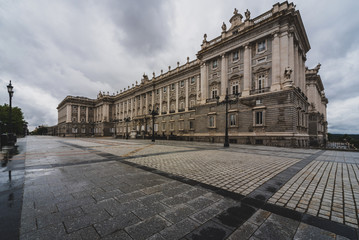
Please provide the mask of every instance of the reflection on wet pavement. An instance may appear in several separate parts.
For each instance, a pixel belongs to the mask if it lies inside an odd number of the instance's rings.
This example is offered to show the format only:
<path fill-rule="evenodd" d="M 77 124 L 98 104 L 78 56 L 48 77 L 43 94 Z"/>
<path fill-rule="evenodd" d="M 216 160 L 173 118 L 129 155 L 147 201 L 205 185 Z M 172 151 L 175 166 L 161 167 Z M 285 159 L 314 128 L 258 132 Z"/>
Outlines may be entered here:
<path fill-rule="evenodd" d="M 3 148 L 3 152 L 0 170 L 0 232 L 1 239 L 18 239 L 19 235 L 22 204 L 23 195 L 24 173 L 24 157 L 20 155 L 22 150 L 23 151 L 26 143 L 26 139 L 20 139 L 18 143 L 18 147 L 11 151 L 11 154 L 7 154 Z"/>

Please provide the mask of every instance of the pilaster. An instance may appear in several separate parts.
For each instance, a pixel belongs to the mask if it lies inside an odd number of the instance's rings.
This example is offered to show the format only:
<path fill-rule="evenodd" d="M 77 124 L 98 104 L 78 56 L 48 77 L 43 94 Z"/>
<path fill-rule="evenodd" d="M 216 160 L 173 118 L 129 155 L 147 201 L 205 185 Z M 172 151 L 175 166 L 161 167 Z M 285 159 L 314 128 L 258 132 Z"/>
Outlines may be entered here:
<path fill-rule="evenodd" d="M 189 93 L 189 79 L 186 79 L 185 82 L 185 111 L 188 111 Z"/>
<path fill-rule="evenodd" d="M 175 94 L 176 99 L 176 103 L 175 110 L 176 114 L 178 111 L 178 107 L 179 101 L 178 97 L 179 99 L 179 91 L 178 86 L 179 88 L 179 83 L 177 83 L 179 82 L 175 83 L 175 92 L 176 96 Z"/>
<path fill-rule="evenodd" d="M 242 96 L 249 96 L 250 94 L 251 73 L 251 47 L 248 43 L 245 47 L 244 52 L 244 67 L 243 80 L 244 82 L 243 87 Z"/>
<path fill-rule="evenodd" d="M 162 105 L 162 100 L 163 102 L 162 95 L 163 90 L 164 89 L 160 88 L 159 93 L 160 94 L 159 99 L 160 103 L 159 104 L 160 107 L 158 108 L 160 108 L 159 113 L 159 115 L 162 115 L 163 108 Z"/>
<path fill-rule="evenodd" d="M 205 62 L 201 64 L 201 70 L 200 68 L 201 74 L 201 95 L 200 99 L 202 104 L 206 103 L 206 99 L 208 98 L 208 87 L 207 70 L 207 66 Z"/>
<path fill-rule="evenodd" d="M 228 69 L 228 65 L 227 61 L 228 61 L 226 54 L 224 54 L 222 55 L 221 64 L 221 92 L 220 96 L 222 101 L 224 99 L 226 94 L 226 90 L 228 87 L 228 77 L 227 73 Z"/>
<path fill-rule="evenodd" d="M 281 77 L 280 73 L 281 69 L 280 64 L 280 44 L 279 37 L 278 33 L 275 33 L 273 37 L 272 44 L 272 80 L 271 91 L 277 91 L 281 89 Z"/>

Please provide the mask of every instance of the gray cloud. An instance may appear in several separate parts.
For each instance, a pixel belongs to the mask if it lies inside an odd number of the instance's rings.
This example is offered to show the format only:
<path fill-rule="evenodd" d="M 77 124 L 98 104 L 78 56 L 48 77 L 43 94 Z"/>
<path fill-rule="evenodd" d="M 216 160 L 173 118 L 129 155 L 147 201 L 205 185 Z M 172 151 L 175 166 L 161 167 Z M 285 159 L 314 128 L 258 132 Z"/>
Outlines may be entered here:
<path fill-rule="evenodd" d="M 150 75 L 154 70 L 158 76 L 162 68 L 165 72 L 168 65 L 175 66 L 177 61 L 184 63 L 188 55 L 193 60 L 200 47 L 203 35 L 207 33 L 209 39 L 220 36 L 222 22 L 228 22 L 235 7 L 242 13 L 248 8 L 254 17 L 270 9 L 274 2 L 266 0 L 252 2 L 234 0 L 218 1 L 214 0 L 200 1 L 183 0 L 179 1 L 151 0 L 129 1 L 131 0 L 79 1 L 65 0 L 61 1 L 33 0 L 3 1 L 0 8 L 0 85 L 0 103 L 8 102 L 6 86 L 11 78 L 15 87 L 14 104 L 22 108 L 31 126 L 43 124 L 54 125 L 57 121 L 57 104 L 68 95 L 95 97 L 99 90 L 115 92 L 139 80 L 144 72 Z M 307 66 L 313 67 L 319 62 L 323 64 L 320 72 L 329 100 L 328 110 L 329 132 L 359 133 L 359 129 L 353 123 L 359 119 L 358 94 L 359 86 L 357 78 L 359 74 L 358 66 L 359 54 L 357 46 L 359 39 L 359 20 L 356 16 L 359 2 L 354 0 L 344 2 L 319 0 L 315 2 L 302 0 L 296 4 L 301 13 L 312 48 L 308 54 Z"/>

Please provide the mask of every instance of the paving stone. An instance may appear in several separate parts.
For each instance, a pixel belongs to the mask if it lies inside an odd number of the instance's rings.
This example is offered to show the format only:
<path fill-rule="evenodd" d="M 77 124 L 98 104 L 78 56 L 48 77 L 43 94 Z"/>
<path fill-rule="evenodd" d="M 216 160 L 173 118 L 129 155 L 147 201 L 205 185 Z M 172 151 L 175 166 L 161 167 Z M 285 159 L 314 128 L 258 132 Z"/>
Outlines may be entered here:
<path fill-rule="evenodd" d="M 335 239 L 336 237 L 336 235 L 332 233 L 313 226 L 305 224 L 306 223 L 300 223 L 300 224 L 294 237 L 295 240 L 298 239 L 313 239 L 320 240 Z"/>
<path fill-rule="evenodd" d="M 101 222 L 94 224 L 94 226 L 96 230 L 101 236 L 101 237 L 114 233 L 119 230 L 121 230 L 136 223 L 140 222 L 140 219 L 137 217 L 132 213 L 126 213 L 128 214 L 117 215 L 116 217 L 110 218 L 102 222 Z"/>
<path fill-rule="evenodd" d="M 171 209 L 164 212 L 160 214 L 162 216 L 173 223 L 177 223 L 178 222 L 189 216 L 189 215 L 193 213 L 193 208 L 183 204 L 179 204 L 181 205 L 173 206 Z"/>
<path fill-rule="evenodd" d="M 253 236 L 260 239 L 275 239 L 279 240 L 283 239 L 284 240 L 293 238 L 297 228 L 299 224 L 299 222 L 294 220 L 283 217 L 280 216 L 275 214 L 271 214 L 267 220 L 262 224 L 254 234 Z"/>
<path fill-rule="evenodd" d="M 232 232 L 233 231 L 229 229 L 218 223 L 211 221 L 209 221 L 204 224 L 186 236 L 186 239 L 203 240 L 217 240 L 226 239 Z"/>
<path fill-rule="evenodd" d="M 125 231 L 121 230 L 122 231 L 118 231 L 101 239 L 106 240 L 133 240 Z M 85 237 L 84 239 L 86 239 Z"/>
<path fill-rule="evenodd" d="M 246 222 L 236 230 L 229 236 L 228 240 L 249 239 L 252 234 L 257 230 L 259 226 L 250 222 Z"/>
<path fill-rule="evenodd" d="M 188 218 L 187 218 L 181 221 L 162 230 L 160 233 L 164 238 L 165 239 L 169 239 L 173 240 L 182 238 L 183 237 L 200 225 L 196 222 Z"/>
<path fill-rule="evenodd" d="M 64 222 L 66 229 L 67 232 L 70 233 L 75 231 L 89 226 L 94 224 L 105 220 L 109 218 L 110 218 L 110 216 L 107 212 L 103 211 L 99 211 L 101 212 L 96 212 L 91 214 L 87 214 L 83 216 L 76 218 L 64 221 Z"/>
<path fill-rule="evenodd" d="M 157 215 L 157 216 L 147 219 L 131 226 L 125 228 L 126 232 L 128 232 L 131 237 L 136 240 L 145 239 L 158 232 L 170 225 L 170 223 L 161 217 Z"/>

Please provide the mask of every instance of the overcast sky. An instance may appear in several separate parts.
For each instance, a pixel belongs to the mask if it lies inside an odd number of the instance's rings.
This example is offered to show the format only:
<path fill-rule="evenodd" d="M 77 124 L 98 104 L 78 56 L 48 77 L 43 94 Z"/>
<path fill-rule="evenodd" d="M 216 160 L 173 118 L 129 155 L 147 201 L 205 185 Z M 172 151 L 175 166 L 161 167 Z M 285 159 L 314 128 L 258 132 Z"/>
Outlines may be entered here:
<path fill-rule="evenodd" d="M 140 80 L 144 72 L 150 76 L 155 72 L 157 77 L 161 70 L 167 71 L 170 64 L 174 68 L 177 62 L 185 63 L 188 55 L 192 61 L 199 49 L 205 32 L 208 36 L 208 41 L 220 35 L 222 22 L 226 22 L 227 27 L 236 7 L 243 16 L 246 9 L 250 9 L 253 18 L 272 8 L 276 1 L 263 0 L 255 1 L 233 0 L 107 0 L 101 1 L 81 0 L 77 1 L 69 0 L 0 0 L 0 104 L 8 103 L 7 84 L 11 79 L 14 87 L 13 105 L 22 108 L 31 130 L 40 124 L 51 125 L 57 124 L 57 106 L 67 95 L 82 96 L 94 98 L 100 90 L 112 93 L 124 88 Z M 320 75 L 324 84 L 326 95 L 329 100 L 328 111 L 329 133 L 359 133 L 359 47 L 359 33 L 358 0 L 299 0 L 294 2 L 302 17 L 312 49 L 307 53 L 307 67 L 312 68 L 321 63 Z"/>

